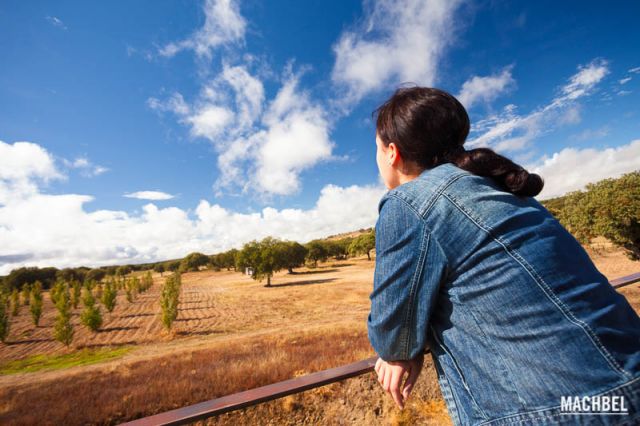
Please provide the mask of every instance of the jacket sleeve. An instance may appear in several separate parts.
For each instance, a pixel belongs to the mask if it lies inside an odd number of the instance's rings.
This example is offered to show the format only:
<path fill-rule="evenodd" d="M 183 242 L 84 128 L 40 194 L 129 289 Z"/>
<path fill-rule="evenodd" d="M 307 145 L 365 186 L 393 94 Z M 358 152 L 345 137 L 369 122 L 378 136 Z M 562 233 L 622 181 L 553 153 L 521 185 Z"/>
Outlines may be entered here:
<path fill-rule="evenodd" d="M 425 350 L 427 340 L 428 321 L 439 290 L 440 283 L 446 274 L 446 256 L 436 240 L 424 225 L 424 221 L 406 202 L 395 197 L 390 196 L 381 200 L 378 220 L 376 224 L 376 260 L 373 289 L 370 295 L 371 307 L 367 322 L 369 341 L 379 357 L 386 361 L 413 359 Z"/>

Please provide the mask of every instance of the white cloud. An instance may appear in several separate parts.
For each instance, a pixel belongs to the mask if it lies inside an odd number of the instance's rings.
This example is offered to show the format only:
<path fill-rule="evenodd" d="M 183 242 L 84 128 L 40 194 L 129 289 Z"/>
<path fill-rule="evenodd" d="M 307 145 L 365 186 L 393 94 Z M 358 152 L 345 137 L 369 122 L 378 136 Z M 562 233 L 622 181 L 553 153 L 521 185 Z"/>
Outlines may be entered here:
<path fill-rule="evenodd" d="M 136 191 L 138 192 L 128 193 L 124 194 L 123 196 L 128 198 L 132 198 L 144 200 L 151 200 L 155 201 L 172 199 L 175 197 L 172 195 L 164 192 L 158 191 Z"/>
<path fill-rule="evenodd" d="M 617 95 L 622 96 L 628 95 L 629 94 L 633 92 L 626 90 L 621 90 L 617 92 Z"/>
<path fill-rule="evenodd" d="M 586 129 L 579 133 L 571 136 L 572 139 L 580 141 L 599 139 L 609 135 L 610 131 L 609 126 L 605 126 L 595 129 Z"/>
<path fill-rule="evenodd" d="M 165 101 L 161 101 L 156 98 L 149 98 L 147 101 L 147 105 L 151 108 L 155 110 L 167 112 L 172 112 L 178 115 L 183 116 L 188 115 L 191 110 L 189 106 L 186 103 L 182 95 L 178 93 L 174 93 L 170 98 Z"/>
<path fill-rule="evenodd" d="M 206 0 L 203 5 L 203 11 L 205 15 L 205 20 L 204 25 L 189 37 L 179 42 L 173 42 L 166 45 L 159 50 L 159 55 L 167 57 L 171 57 L 183 50 L 193 50 L 198 57 L 210 59 L 215 48 L 231 43 L 242 41 L 244 37 L 246 26 L 246 20 L 240 15 L 238 3 L 234 0 Z"/>
<path fill-rule="evenodd" d="M 292 194 L 300 189 L 300 173 L 322 161 L 333 159 L 332 152 L 334 145 L 330 138 L 330 124 L 325 110 L 321 105 L 312 101 L 309 94 L 299 88 L 300 74 L 294 74 L 288 68 L 282 86 L 273 99 L 267 103 L 262 82 L 241 66 L 229 66 L 225 64 L 222 73 L 203 86 L 198 99 L 190 106 L 180 94 L 174 94 L 165 102 L 152 98 L 148 100 L 148 106 L 159 111 L 170 111 L 178 115 L 180 122 L 188 126 L 193 137 L 203 137 L 212 143 L 218 154 L 218 167 L 221 173 L 215 184 L 216 191 L 240 189 L 243 193 L 252 190 L 267 196 Z"/>
<path fill-rule="evenodd" d="M 617 82 L 622 85 L 625 84 L 631 80 L 632 80 L 632 77 L 628 77 L 621 79 Z"/>
<path fill-rule="evenodd" d="M 477 122 L 472 125 L 472 134 L 480 134 L 467 141 L 466 146 L 469 148 L 476 148 L 482 146 L 493 146 L 497 150 L 501 151 L 516 150 L 524 148 L 530 140 L 539 133 L 541 127 L 540 123 L 544 117 L 542 111 L 535 111 L 527 115 L 522 116 L 517 113 L 517 107 L 511 103 L 503 109 L 502 113 L 493 115 Z"/>
<path fill-rule="evenodd" d="M 58 179 L 62 175 L 55 169 L 55 162 L 49 153 L 43 148 L 35 143 L 27 142 L 17 142 L 10 144 L 0 141 L 0 179 L 4 181 L 13 180 L 23 180 L 40 179 L 45 180 Z"/>
<path fill-rule="evenodd" d="M 475 76 L 467 80 L 463 85 L 459 94 L 455 97 L 468 109 L 478 101 L 482 101 L 486 103 L 490 102 L 502 94 L 512 89 L 515 85 L 515 81 L 512 77 L 511 72 L 512 66 L 507 66 L 499 74 L 483 77 Z"/>
<path fill-rule="evenodd" d="M 314 207 L 308 210 L 290 208 L 279 210 L 269 207 L 264 208 L 260 213 L 246 214 L 236 213 L 225 209 L 218 205 L 211 205 L 206 201 L 201 201 L 196 210 L 198 220 L 197 227 L 203 231 L 215 233 L 218 242 L 226 247 L 239 246 L 241 242 L 259 239 L 272 235 L 304 243 L 313 239 L 351 230 L 373 226 L 377 218 L 377 203 L 386 190 L 380 186 L 359 186 L 341 187 L 327 184 L 322 190 Z"/>
<path fill-rule="evenodd" d="M 531 172 L 536 173 L 543 177 L 545 184 L 543 190 L 536 198 L 545 199 L 562 195 L 570 191 L 583 189 L 587 183 L 592 183 L 606 178 L 617 177 L 625 173 L 640 169 L 640 139 L 632 141 L 628 144 L 613 148 L 597 149 L 586 149 L 566 148 L 550 156 L 545 156 L 537 162 L 524 167 Z"/>
<path fill-rule="evenodd" d="M 292 61 L 285 66 L 282 87 L 271 101 L 266 99 L 263 82 L 249 72 L 248 67 L 253 61 L 251 55 L 244 54 L 244 64 L 230 64 L 226 57 L 222 61 L 222 71 L 216 76 L 203 83 L 199 95 L 188 103 L 180 93 L 174 93 L 165 100 L 150 98 L 146 101 L 150 108 L 160 112 L 171 112 L 177 115 L 179 122 L 189 128 L 191 136 L 208 140 L 214 147 L 218 156 L 217 163 L 220 173 L 214 185 L 217 195 L 227 190 L 245 193 L 250 190 L 257 192 L 260 198 L 267 199 L 272 195 L 287 195 L 300 190 L 300 174 L 321 161 L 332 159 L 333 144 L 330 139 L 330 123 L 322 105 L 312 101 L 309 94 L 299 88 L 300 73 L 293 73 Z M 243 40 L 246 22 L 240 14 L 237 2 L 226 0 L 209 0 L 204 3 L 205 24 L 188 39 L 167 45 L 160 50 L 160 55 L 171 56 L 184 49 L 193 50 L 198 57 L 210 59 L 214 48 Z"/>
<path fill-rule="evenodd" d="M 296 192 L 300 188 L 299 175 L 302 170 L 312 167 L 320 161 L 330 159 L 333 147 L 329 134 L 329 125 L 324 110 L 311 102 L 307 94 L 298 90 L 298 79 L 293 75 L 284 85 L 272 103 L 263 120 L 266 131 L 259 133 L 262 137 L 256 152 L 256 169 L 253 176 L 254 185 L 268 193 L 284 195 Z"/>
<path fill-rule="evenodd" d="M 71 169 L 75 169 L 79 170 L 81 175 L 85 177 L 93 177 L 98 176 L 108 171 L 108 168 L 100 165 L 96 165 L 91 162 L 88 158 L 84 157 L 78 157 L 72 161 L 65 159 L 62 160 L 63 164 L 67 167 Z"/>
<path fill-rule="evenodd" d="M 557 124 L 576 124 L 580 123 L 582 119 L 581 116 L 580 109 L 579 105 L 574 105 L 566 108 L 557 115 Z"/>
<path fill-rule="evenodd" d="M 327 185 L 322 189 L 315 205 L 309 209 L 276 209 L 268 207 L 257 213 L 239 213 L 202 200 L 193 211 L 174 207 L 160 208 L 151 203 L 144 206 L 140 213 L 132 214 L 123 211 L 109 210 L 87 211 L 85 206 L 93 200 L 92 196 L 74 194 L 54 195 L 44 194 L 38 186 L 29 194 L 17 197 L 12 193 L 0 207 L 0 257 L 0 274 L 6 274 L 12 269 L 22 266 L 95 266 L 122 263 L 147 262 L 182 257 L 193 251 L 216 253 L 268 235 L 303 242 L 333 234 L 373 226 L 377 217 L 377 203 L 386 190 L 379 185 L 342 187 Z M 40 168 L 34 175 L 50 178 L 57 176 L 55 169 Z M 6 173 L 7 180 L 21 179 L 24 174 Z M 45 155 L 44 159 L 53 164 L 52 155 Z M 41 160 L 30 165 L 33 171 L 34 165 L 43 164 Z"/>
<path fill-rule="evenodd" d="M 36 193 L 39 184 L 48 182 L 52 180 L 66 178 L 55 168 L 55 161 L 45 149 L 36 144 L 28 142 L 17 142 L 10 144 L 0 141 L 0 205 L 9 202 L 12 197 L 22 198 Z"/>
<path fill-rule="evenodd" d="M 631 73 L 636 73 L 634 74 L 640 73 L 640 67 L 634 67 L 636 68 L 629 69 L 628 72 Z"/>
<path fill-rule="evenodd" d="M 180 93 L 174 93 L 167 99 L 163 101 L 156 98 L 148 98 L 147 103 L 150 108 L 162 112 L 172 112 L 178 116 L 182 124 L 189 126 L 192 135 L 196 137 L 202 137 L 208 140 L 218 147 L 222 147 L 228 144 L 229 139 L 251 132 L 256 121 L 262 113 L 265 95 L 262 82 L 250 74 L 244 66 L 230 66 L 224 63 L 222 72 L 216 77 L 204 84 L 197 99 L 190 106 Z"/>
<path fill-rule="evenodd" d="M 52 16 L 48 16 L 44 18 L 52 25 L 56 27 L 66 31 L 68 29 L 66 25 L 58 17 Z"/>
<path fill-rule="evenodd" d="M 421 85 L 432 85 L 436 78 L 437 66 L 445 48 L 452 42 L 456 23 L 452 17 L 460 2 L 456 0 L 382 0 L 374 3 L 367 13 L 365 24 L 351 31 L 344 32 L 333 47 L 336 57 L 332 75 L 333 82 L 340 88 L 344 88 L 344 106 L 352 105 L 368 94 L 398 83 L 411 82 Z M 365 8 L 372 4 L 365 1 Z"/>
<path fill-rule="evenodd" d="M 261 114 L 265 98 L 264 89 L 262 82 L 250 74 L 245 67 L 239 66 L 228 66 L 224 65 L 220 79 L 232 87 L 235 94 L 235 103 L 238 116 L 237 119 L 237 125 L 239 129 L 246 129 L 250 127 Z"/>
<path fill-rule="evenodd" d="M 576 99 L 586 94 L 609 73 L 608 65 L 607 61 L 600 59 L 596 59 L 587 65 L 579 67 L 579 72 L 571 77 L 569 83 L 562 88 L 563 95 L 555 99 L 554 102 L 562 105 L 568 101 Z"/>
<path fill-rule="evenodd" d="M 110 170 L 106 167 L 98 165 L 96 166 L 94 166 L 94 167 L 91 173 L 92 173 L 93 176 L 97 176 L 102 174 Z"/>
<path fill-rule="evenodd" d="M 191 125 L 191 132 L 193 136 L 199 137 L 204 137 L 212 141 L 215 141 L 216 137 L 222 133 L 233 120 L 234 116 L 233 112 L 223 107 L 212 105 L 206 105 L 200 109 L 193 115 L 186 117 L 185 121 Z"/>
<path fill-rule="evenodd" d="M 87 158 L 81 157 L 77 158 L 71 163 L 71 165 L 72 167 L 77 168 L 86 168 L 88 165 L 89 167 L 89 162 Z"/>
<path fill-rule="evenodd" d="M 584 66 L 579 66 L 577 73 L 570 77 L 568 83 L 559 88 L 559 94 L 547 104 L 525 115 L 518 114 L 516 105 L 507 105 L 500 114 L 493 114 L 484 119 L 479 121 L 472 126 L 472 136 L 465 145 L 469 148 L 476 148 L 482 146 L 488 146 L 500 151 L 516 151 L 526 148 L 531 140 L 561 125 L 574 124 L 580 122 L 580 113 L 578 100 L 592 93 L 596 86 L 609 72 L 607 62 L 601 59 L 597 59 Z"/>

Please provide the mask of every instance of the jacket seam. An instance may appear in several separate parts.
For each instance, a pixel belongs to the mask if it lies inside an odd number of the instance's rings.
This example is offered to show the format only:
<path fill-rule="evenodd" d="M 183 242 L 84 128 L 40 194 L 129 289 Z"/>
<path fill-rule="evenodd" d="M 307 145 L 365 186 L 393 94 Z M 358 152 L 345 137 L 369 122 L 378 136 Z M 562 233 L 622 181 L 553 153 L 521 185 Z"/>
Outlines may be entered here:
<path fill-rule="evenodd" d="M 448 391 L 450 395 L 453 405 L 453 409 L 455 417 L 455 420 L 457 420 L 456 424 L 462 424 L 461 417 L 460 409 L 461 405 L 455 393 L 447 375 L 445 374 L 443 369 L 443 376 L 446 383 L 448 387 Z"/>
<path fill-rule="evenodd" d="M 437 365 L 440 364 L 432 350 L 431 352 L 434 364 L 437 371 L 438 367 L 441 371 L 442 380 L 444 383 L 440 386 L 446 386 L 446 389 L 440 389 L 447 404 L 447 408 L 454 424 L 455 425 L 461 425 L 462 423 L 460 413 L 460 404 L 454 392 L 453 393 L 453 388 L 449 379 L 441 365 Z M 451 404 L 449 403 L 449 399 L 451 400 Z"/>
<path fill-rule="evenodd" d="M 407 200 L 403 198 L 397 193 L 389 194 L 387 198 L 393 198 L 401 202 L 411 210 L 417 217 L 420 220 L 425 232 L 429 233 L 430 237 L 438 247 L 443 257 L 446 261 L 446 271 L 449 272 L 449 260 L 445 252 L 440 243 L 429 228 L 426 225 L 424 221 L 426 212 L 422 214 L 411 204 Z M 439 193 L 433 198 L 438 198 L 443 194 Z M 464 176 L 462 174 L 458 176 Z"/>
<path fill-rule="evenodd" d="M 427 202 L 422 213 L 405 198 L 406 193 L 403 190 L 401 186 L 396 189 L 387 192 L 381 200 L 378 206 L 378 212 L 381 209 L 383 201 L 387 198 L 395 198 L 403 201 L 407 205 L 420 217 L 425 218 L 441 194 L 452 184 L 456 181 L 465 176 L 469 176 L 471 174 L 467 172 L 460 172 L 451 176 L 442 182 L 435 188 L 434 192 Z"/>
<path fill-rule="evenodd" d="M 438 337 L 436 333 L 432 326 L 432 333 L 436 342 L 440 347 L 450 358 L 454 368 L 459 376 L 461 381 L 469 396 L 473 404 L 478 410 L 483 417 L 487 420 L 489 419 L 486 413 L 482 409 L 468 386 L 467 382 L 454 357 L 444 345 Z M 455 396 L 455 392 L 453 392 Z"/>
<path fill-rule="evenodd" d="M 511 257 L 522 266 L 541 289 L 547 298 L 556 306 L 566 319 L 581 329 L 587 336 L 601 355 L 613 369 L 627 378 L 634 377 L 622 368 L 601 343 L 599 339 L 587 324 L 577 318 L 565 303 L 557 297 L 557 296 L 544 280 L 526 260 L 514 249 L 506 242 L 492 232 L 493 230 L 490 226 L 481 224 L 479 220 L 475 218 L 461 205 L 457 201 L 454 197 L 448 194 L 443 194 L 448 200 L 472 221 L 477 226 L 484 231 L 495 241 L 500 244 L 507 253 Z"/>
<path fill-rule="evenodd" d="M 415 288 L 419 279 L 422 277 L 422 272 L 428 249 L 428 244 L 432 241 L 437 245 L 443 256 L 446 262 L 445 269 L 445 275 L 449 270 L 449 261 L 444 251 L 438 241 L 432 234 L 430 230 L 426 227 L 422 216 L 415 207 L 397 193 L 388 194 L 388 199 L 392 198 L 397 200 L 407 207 L 408 209 L 414 213 L 421 226 L 422 234 L 420 250 L 420 256 L 417 263 L 416 268 L 413 273 L 410 291 L 409 311 L 406 317 L 403 325 L 406 331 L 406 339 L 404 342 L 404 358 L 409 360 L 409 350 L 411 339 L 411 329 L 410 324 L 413 317 L 415 300 Z M 438 198 L 441 192 L 434 198 Z M 464 176 L 464 174 L 460 174 L 459 177 Z M 443 186 L 442 190 L 446 189 Z M 450 183 L 454 181 L 452 179 Z"/>
<path fill-rule="evenodd" d="M 411 205 L 401 198 L 391 194 L 388 198 L 393 198 L 399 201 L 406 206 L 414 213 L 416 219 L 420 225 L 420 229 L 422 230 L 422 236 L 420 244 L 420 254 L 414 271 L 413 272 L 409 292 L 409 299 L 408 303 L 409 307 L 403 322 L 403 358 L 408 360 L 410 355 L 411 331 L 411 321 L 413 317 L 415 300 L 415 290 L 418 280 L 421 276 L 422 268 L 426 254 L 426 250 L 431 235 L 424 226 L 421 217 L 415 209 Z"/>
<path fill-rule="evenodd" d="M 454 425 L 461 425 L 460 412 L 459 404 L 456 397 L 453 392 L 452 386 L 447 375 L 446 375 L 442 366 L 433 348 L 430 352 L 434 367 L 436 370 L 438 381 L 442 381 L 444 383 L 440 383 L 441 388 L 441 392 L 445 400 L 449 414 Z M 435 341 L 435 332 L 432 325 L 428 325 L 431 332 L 431 336 Z"/>
<path fill-rule="evenodd" d="M 405 355 L 405 359 L 410 359 L 410 345 L 412 337 L 412 328 L 411 326 L 414 314 L 415 294 L 418 281 L 422 275 L 422 267 L 426 258 L 426 252 L 428 249 L 428 245 L 430 237 L 430 233 L 424 231 L 423 229 L 420 250 L 420 256 L 417 263 L 416 268 L 413 274 L 410 288 L 409 301 L 409 306 L 408 311 L 405 317 L 405 321 L 404 326 L 407 331 L 407 337 L 404 350 Z"/>
<path fill-rule="evenodd" d="M 440 196 L 444 194 L 444 192 L 448 187 L 461 178 L 470 174 L 467 172 L 463 172 L 452 176 L 440 185 L 436 190 L 434 194 L 425 207 L 424 211 L 421 215 L 422 218 L 426 218 L 427 215 L 433 207 Z"/>

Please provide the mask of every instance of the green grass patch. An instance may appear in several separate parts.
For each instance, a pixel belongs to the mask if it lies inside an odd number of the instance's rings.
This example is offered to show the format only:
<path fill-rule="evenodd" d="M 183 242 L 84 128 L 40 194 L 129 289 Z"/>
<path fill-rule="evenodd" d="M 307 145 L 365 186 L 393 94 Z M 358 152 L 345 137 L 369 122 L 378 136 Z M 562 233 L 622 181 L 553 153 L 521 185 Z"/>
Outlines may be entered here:
<path fill-rule="evenodd" d="M 6 375 L 10 374 L 63 369 L 75 366 L 93 364 L 117 358 L 122 356 L 131 350 L 132 346 L 124 346 L 113 349 L 106 348 L 94 349 L 83 349 L 69 354 L 55 355 L 33 355 L 23 359 L 15 360 L 0 364 L 0 375 Z"/>

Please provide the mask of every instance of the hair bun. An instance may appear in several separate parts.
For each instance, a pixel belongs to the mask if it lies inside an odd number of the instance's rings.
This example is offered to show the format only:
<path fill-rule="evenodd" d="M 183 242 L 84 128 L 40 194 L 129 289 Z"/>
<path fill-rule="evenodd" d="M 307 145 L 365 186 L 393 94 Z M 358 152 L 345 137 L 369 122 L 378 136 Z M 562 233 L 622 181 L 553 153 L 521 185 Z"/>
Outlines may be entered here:
<path fill-rule="evenodd" d="M 517 170 L 512 170 L 504 175 L 504 184 L 509 190 L 511 192 L 517 195 L 526 196 L 534 196 L 540 193 L 544 185 L 542 178 L 538 175 L 534 173 L 530 173 L 520 166 Z"/>

